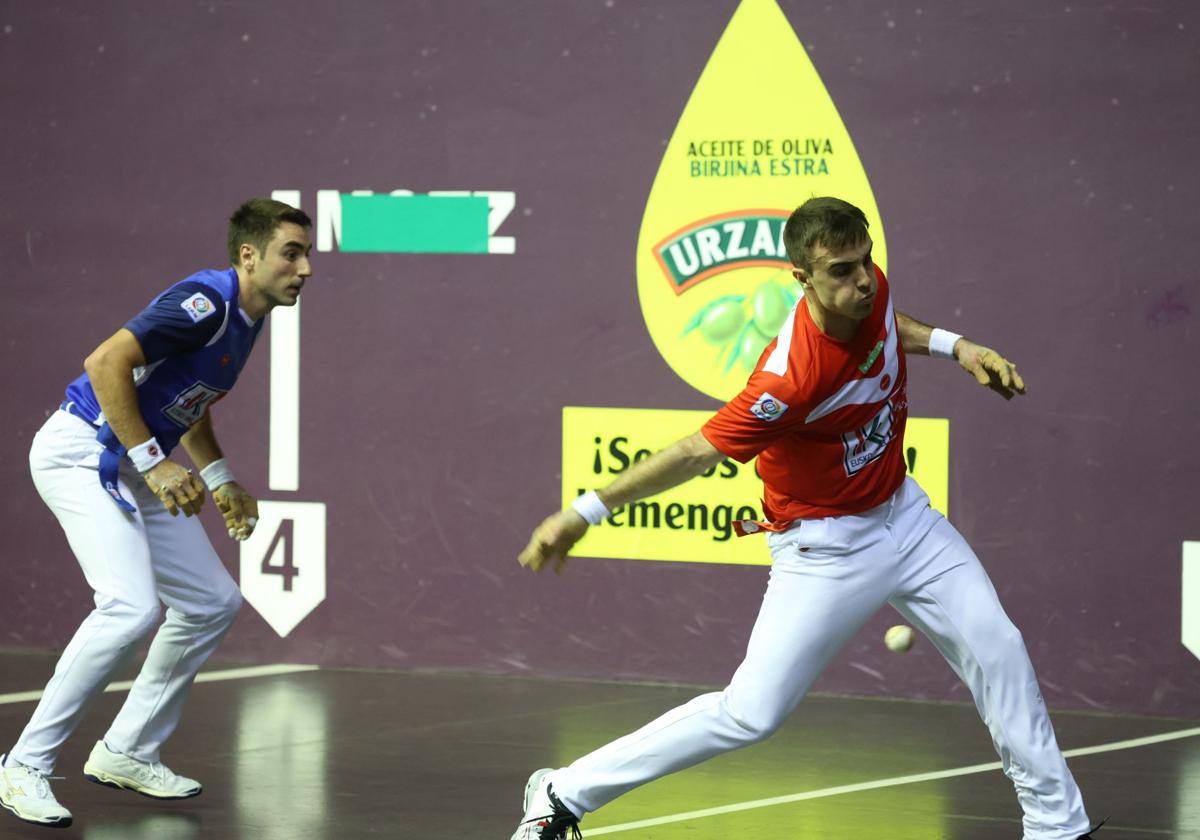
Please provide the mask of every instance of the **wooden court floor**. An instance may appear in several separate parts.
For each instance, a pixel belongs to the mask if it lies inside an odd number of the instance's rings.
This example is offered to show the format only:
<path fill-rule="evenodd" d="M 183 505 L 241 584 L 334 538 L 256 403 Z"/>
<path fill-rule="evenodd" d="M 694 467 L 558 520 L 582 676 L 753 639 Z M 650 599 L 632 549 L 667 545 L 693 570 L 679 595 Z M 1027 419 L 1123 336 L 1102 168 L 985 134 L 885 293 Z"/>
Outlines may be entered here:
<path fill-rule="evenodd" d="M 379 671 L 315 670 L 225 679 L 232 666 L 215 663 L 207 671 L 217 678 L 194 686 L 184 721 L 162 756 L 168 765 L 205 783 L 202 796 L 181 802 L 163 803 L 88 783 L 80 774 L 84 759 L 118 709 L 123 692 L 102 694 L 61 757 L 53 785 L 58 798 L 75 814 L 75 824 L 63 830 L 29 826 L 0 810 L 0 838 L 85 838 L 89 840 L 296 840 L 369 837 L 507 840 L 519 818 L 522 788 L 530 770 L 563 764 L 699 693 L 697 688 Z M 813 695 L 772 739 L 635 790 L 583 821 L 584 836 L 660 840 L 724 840 L 732 838 L 939 840 L 1020 840 L 1020 817 L 1011 785 L 999 770 L 986 732 L 971 706 Z M 1055 726 L 1093 818 L 1110 817 L 1099 840 L 1200 839 L 1200 721 L 1058 711 Z M 34 707 L 22 693 L 41 689 L 54 663 L 52 655 L 0 653 L 0 752 L 9 748 Z"/>

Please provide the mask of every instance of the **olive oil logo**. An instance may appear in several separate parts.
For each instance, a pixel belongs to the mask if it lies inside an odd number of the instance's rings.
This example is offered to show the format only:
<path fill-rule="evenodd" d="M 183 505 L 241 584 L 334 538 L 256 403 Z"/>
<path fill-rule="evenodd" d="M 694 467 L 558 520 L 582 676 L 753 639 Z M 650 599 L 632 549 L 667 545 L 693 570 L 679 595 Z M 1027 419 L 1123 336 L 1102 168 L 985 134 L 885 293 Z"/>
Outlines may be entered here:
<path fill-rule="evenodd" d="M 736 394 L 800 296 L 783 243 L 783 227 L 792 209 L 813 195 L 836 195 L 861 207 L 871 221 L 875 260 L 886 267 L 886 246 L 873 194 L 847 130 L 802 45 L 775 0 L 742 0 L 689 98 L 665 152 L 647 202 L 637 246 L 637 284 L 643 315 L 658 351 L 679 376 L 700 391 L 723 401 Z"/>
<path fill-rule="evenodd" d="M 660 266 L 678 294 L 707 278 L 735 268 L 755 265 L 776 266 L 788 265 L 782 237 L 787 214 L 769 209 L 726 213 L 696 222 L 668 236 L 653 249 Z"/>

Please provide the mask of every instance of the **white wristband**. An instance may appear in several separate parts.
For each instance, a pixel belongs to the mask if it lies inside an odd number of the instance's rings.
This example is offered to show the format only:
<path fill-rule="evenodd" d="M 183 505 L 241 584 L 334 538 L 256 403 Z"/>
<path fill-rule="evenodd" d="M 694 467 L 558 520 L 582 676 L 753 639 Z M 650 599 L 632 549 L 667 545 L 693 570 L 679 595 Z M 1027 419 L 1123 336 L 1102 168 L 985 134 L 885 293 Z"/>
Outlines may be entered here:
<path fill-rule="evenodd" d="M 155 437 L 152 437 L 146 441 L 128 450 L 127 454 L 137 470 L 144 474 L 166 458 L 166 457 Z"/>
<path fill-rule="evenodd" d="M 227 459 L 222 458 L 212 462 L 200 471 L 200 476 L 210 492 L 227 483 L 237 481 L 227 463 Z"/>
<path fill-rule="evenodd" d="M 597 491 L 590 491 L 577 497 L 572 503 L 572 508 L 591 525 L 598 525 L 605 518 L 609 516 L 611 512 L 599 497 Z"/>
<path fill-rule="evenodd" d="M 940 328 L 934 328 L 931 333 L 929 341 L 929 353 L 931 357 L 946 359 L 955 359 L 954 350 L 955 344 L 963 336 Z"/>

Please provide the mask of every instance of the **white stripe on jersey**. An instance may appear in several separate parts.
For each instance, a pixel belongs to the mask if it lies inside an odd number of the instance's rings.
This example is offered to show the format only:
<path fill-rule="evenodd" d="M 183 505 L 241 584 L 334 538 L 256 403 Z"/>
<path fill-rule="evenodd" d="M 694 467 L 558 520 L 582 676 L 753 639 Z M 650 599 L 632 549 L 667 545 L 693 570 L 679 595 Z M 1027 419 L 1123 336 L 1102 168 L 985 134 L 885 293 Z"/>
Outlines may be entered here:
<path fill-rule="evenodd" d="M 778 334 L 776 347 L 771 353 L 763 367 L 763 371 L 781 376 L 785 376 L 788 366 L 790 350 L 794 329 L 794 324 L 798 308 L 803 302 L 803 293 L 789 313 Z"/>
<path fill-rule="evenodd" d="M 887 335 L 883 352 L 885 361 L 883 368 L 878 376 L 852 380 L 844 385 L 839 391 L 816 407 L 807 417 L 805 422 L 810 423 L 846 406 L 867 404 L 879 401 L 882 381 L 886 377 L 890 377 L 890 382 L 894 384 L 898 375 L 897 335 L 893 306 L 889 295 L 885 319 L 885 328 Z"/>
<path fill-rule="evenodd" d="M 224 314 L 222 322 L 216 333 L 210 341 L 204 346 L 207 347 L 213 345 L 222 337 L 228 325 L 230 305 L 230 303 L 226 300 Z"/>
<path fill-rule="evenodd" d="M 133 378 L 135 387 L 140 386 L 158 366 L 162 364 L 167 359 L 161 359 L 147 366 L 141 366 L 133 368 Z"/>

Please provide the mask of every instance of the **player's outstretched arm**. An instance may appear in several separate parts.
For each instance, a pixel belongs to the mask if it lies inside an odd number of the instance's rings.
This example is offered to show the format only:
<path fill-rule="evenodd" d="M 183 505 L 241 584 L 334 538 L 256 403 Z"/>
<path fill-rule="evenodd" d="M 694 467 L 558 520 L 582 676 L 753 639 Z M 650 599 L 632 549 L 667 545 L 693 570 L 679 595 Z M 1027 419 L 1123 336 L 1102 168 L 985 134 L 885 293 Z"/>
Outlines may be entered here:
<path fill-rule="evenodd" d="M 146 361 L 141 345 L 131 331 L 122 328 L 93 351 L 83 363 L 105 417 L 119 441 L 134 456 L 134 451 L 152 441 L 152 435 L 140 413 L 132 372 L 134 368 L 144 365 Z M 182 511 L 186 517 L 198 513 L 204 501 L 204 488 L 198 479 L 182 466 L 154 452 L 161 459 L 142 472 L 143 478 L 173 517 Z"/>
<path fill-rule="evenodd" d="M 946 358 L 954 358 L 962 368 L 973 375 L 978 383 L 993 390 L 1007 400 L 1018 394 L 1025 394 L 1025 383 L 1013 363 L 994 350 L 952 333 L 934 328 L 897 311 L 896 315 L 897 327 L 902 346 L 906 353 L 917 355 L 931 355 Z"/>
<path fill-rule="evenodd" d="M 258 520 L 257 500 L 238 483 L 227 463 L 216 438 L 210 409 L 181 438 L 181 443 L 198 469 L 201 477 L 222 515 L 230 537 L 240 541 L 247 539 L 253 532 Z"/>
<path fill-rule="evenodd" d="M 700 475 L 723 460 L 726 456 L 715 448 L 699 431 L 640 461 L 636 462 L 607 487 L 597 492 L 600 513 L 620 507 L 667 490 Z M 574 506 L 549 516 L 535 530 L 527 546 L 518 557 L 520 564 L 536 572 L 549 565 L 559 574 L 565 566 L 568 552 L 586 532 L 590 524 Z"/>

